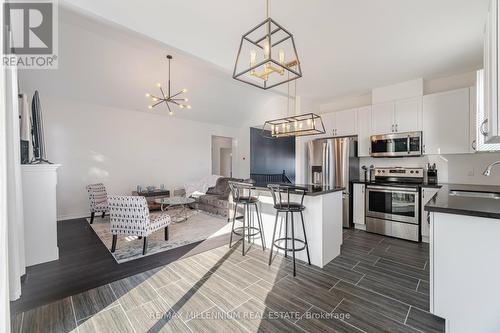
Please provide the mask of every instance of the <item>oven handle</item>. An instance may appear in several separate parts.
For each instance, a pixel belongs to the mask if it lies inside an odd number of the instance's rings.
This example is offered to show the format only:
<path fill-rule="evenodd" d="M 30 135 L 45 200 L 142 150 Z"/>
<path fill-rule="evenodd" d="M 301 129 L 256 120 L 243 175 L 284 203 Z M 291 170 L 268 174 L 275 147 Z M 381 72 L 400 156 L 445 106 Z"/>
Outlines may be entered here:
<path fill-rule="evenodd" d="M 367 185 L 367 190 L 375 190 L 379 192 L 388 192 L 386 193 L 393 192 L 397 192 L 412 193 L 416 193 L 419 191 L 416 189 L 408 189 L 396 187 L 375 186 L 373 186 L 369 185 L 368 187 Z"/>

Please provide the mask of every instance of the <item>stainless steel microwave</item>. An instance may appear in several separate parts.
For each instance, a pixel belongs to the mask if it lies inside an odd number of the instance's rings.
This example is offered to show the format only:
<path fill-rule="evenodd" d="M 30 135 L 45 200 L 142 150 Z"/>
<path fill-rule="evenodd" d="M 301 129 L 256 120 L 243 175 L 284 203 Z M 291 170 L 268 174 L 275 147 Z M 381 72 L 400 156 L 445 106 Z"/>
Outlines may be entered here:
<path fill-rule="evenodd" d="M 373 157 L 393 157 L 414 156 L 418 156 L 422 155 L 422 132 L 407 132 L 403 133 L 394 133 L 382 135 L 373 135 L 370 139 L 370 155 Z"/>

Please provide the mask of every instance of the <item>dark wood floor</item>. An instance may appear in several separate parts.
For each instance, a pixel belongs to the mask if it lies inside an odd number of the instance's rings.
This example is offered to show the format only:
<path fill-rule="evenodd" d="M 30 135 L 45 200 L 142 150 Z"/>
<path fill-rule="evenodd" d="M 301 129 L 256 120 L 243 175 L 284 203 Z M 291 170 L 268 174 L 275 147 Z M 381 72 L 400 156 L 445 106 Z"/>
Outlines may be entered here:
<path fill-rule="evenodd" d="M 22 298 L 11 303 L 11 313 L 16 313 L 28 310 L 44 304 L 70 296 L 142 272 L 167 264 L 180 258 L 202 252 L 228 243 L 228 236 L 221 236 L 201 242 L 195 243 L 121 264 L 116 263 L 109 251 L 96 234 L 85 219 L 58 221 L 58 234 L 59 260 L 33 266 L 27 268 L 27 273 L 22 282 Z"/>
<path fill-rule="evenodd" d="M 227 245 L 181 259 L 158 268 L 122 279 L 102 286 L 16 315 L 13 321 L 13 332 L 70 332 L 76 329 L 81 332 L 301 332 L 444 332 L 444 320 L 429 313 L 429 253 L 427 244 L 418 244 L 353 230 L 345 230 L 342 254 L 322 269 L 300 264 L 297 277 L 292 277 L 290 258 L 276 256 L 271 267 L 267 263 L 269 251 L 264 252 L 255 246 L 244 257 L 237 246 L 230 250 Z"/>

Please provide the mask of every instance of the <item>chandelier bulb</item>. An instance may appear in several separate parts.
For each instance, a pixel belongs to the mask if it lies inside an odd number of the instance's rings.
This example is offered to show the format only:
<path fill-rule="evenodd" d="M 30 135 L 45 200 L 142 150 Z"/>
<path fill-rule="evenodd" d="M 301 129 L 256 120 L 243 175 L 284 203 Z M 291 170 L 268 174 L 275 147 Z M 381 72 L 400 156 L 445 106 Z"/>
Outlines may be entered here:
<path fill-rule="evenodd" d="M 187 105 L 187 109 L 191 109 L 191 105 Z"/>
<path fill-rule="evenodd" d="M 148 93 L 146 93 L 145 96 L 149 98 L 151 95 Z"/>
<path fill-rule="evenodd" d="M 161 83 L 157 83 L 157 87 L 161 88 Z"/>
<path fill-rule="evenodd" d="M 250 52 L 250 65 L 251 67 L 255 66 L 256 62 L 256 50 L 254 49 L 253 48 Z"/>
<path fill-rule="evenodd" d="M 170 117 L 171 116 L 174 114 L 171 110 L 169 113 Z"/>
<path fill-rule="evenodd" d="M 187 102 L 188 102 L 188 98 L 184 98 L 184 101 Z"/>
<path fill-rule="evenodd" d="M 178 106 L 182 109 L 185 107 L 183 106 L 185 105 L 181 104 Z"/>
<path fill-rule="evenodd" d="M 182 92 L 185 93 L 188 91 L 185 87 L 183 90 L 182 88 Z"/>
<path fill-rule="evenodd" d="M 148 107 L 148 109 L 152 109 L 153 108 L 150 104 Z"/>

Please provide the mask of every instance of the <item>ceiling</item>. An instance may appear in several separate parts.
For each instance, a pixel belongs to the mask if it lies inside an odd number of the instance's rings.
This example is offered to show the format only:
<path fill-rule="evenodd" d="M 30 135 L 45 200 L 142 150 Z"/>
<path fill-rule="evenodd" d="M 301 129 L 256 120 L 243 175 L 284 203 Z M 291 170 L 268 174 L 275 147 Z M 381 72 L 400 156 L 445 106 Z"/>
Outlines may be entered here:
<path fill-rule="evenodd" d="M 65 100 L 75 103 L 83 104 L 90 108 L 102 107 L 121 110 L 127 109 L 169 116 L 165 105 L 161 105 L 151 110 L 147 109 L 152 100 L 145 97 L 145 93 L 160 93 L 156 83 L 161 83 L 165 88 L 168 75 L 167 53 L 173 55 L 172 68 L 172 91 L 176 92 L 184 88 L 189 89 L 185 96 L 189 98 L 192 109 L 181 109 L 174 107 L 176 117 L 207 123 L 237 127 L 262 123 L 266 117 L 276 117 L 284 112 L 286 105 L 284 97 L 269 91 L 263 91 L 231 79 L 230 75 L 213 64 L 170 46 L 144 37 L 144 36 L 89 17 L 63 7 L 59 11 L 59 44 L 58 57 L 59 61 L 57 70 L 19 70 L 20 91 L 30 93 L 37 89 L 43 99 Z"/>
<path fill-rule="evenodd" d="M 421 77 L 428 79 L 450 75 L 476 69 L 482 66 L 482 35 L 488 0 L 288 0 L 271 0 L 271 17 L 294 34 L 304 74 L 298 85 L 298 94 L 317 103 L 325 103 L 340 97 L 362 94 L 373 88 Z M 232 69 L 241 35 L 265 18 L 265 0 L 214 0 L 210 1 L 188 0 L 177 1 L 169 0 L 129 1 L 125 5 L 123 0 L 63 0 L 63 4 L 96 15 L 179 49 L 214 64 L 228 74 Z"/>

